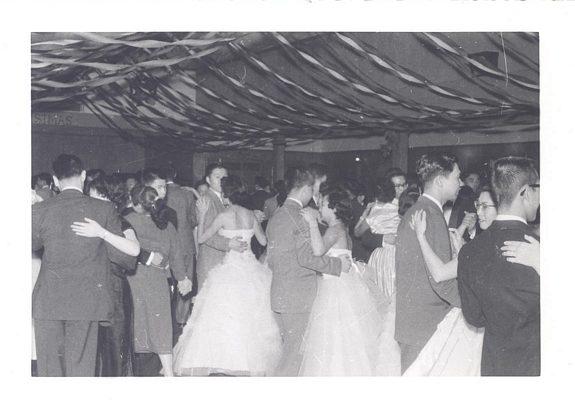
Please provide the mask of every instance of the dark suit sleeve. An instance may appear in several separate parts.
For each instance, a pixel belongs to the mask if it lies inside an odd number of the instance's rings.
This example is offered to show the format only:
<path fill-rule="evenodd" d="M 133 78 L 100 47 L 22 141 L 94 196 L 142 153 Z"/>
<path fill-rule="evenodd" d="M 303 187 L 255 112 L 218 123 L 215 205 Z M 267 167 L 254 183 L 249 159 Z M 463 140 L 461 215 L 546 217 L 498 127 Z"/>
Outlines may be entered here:
<path fill-rule="evenodd" d="M 34 205 L 32 208 L 32 251 L 36 251 L 41 249 L 44 245 L 40 232 L 41 208 Z"/>
<path fill-rule="evenodd" d="M 469 261 L 469 256 L 465 252 L 463 248 L 458 257 L 458 284 L 461 301 L 461 306 L 463 314 L 467 322 L 476 327 L 484 327 L 486 322 L 479 300 L 469 284 L 469 278 L 467 275 L 466 271 Z"/>
<path fill-rule="evenodd" d="M 326 274 L 339 276 L 341 273 L 341 262 L 338 258 L 325 256 L 319 257 L 314 255 L 311 245 L 310 230 L 302 226 L 301 225 L 295 234 L 297 260 L 302 267 Z"/>
<path fill-rule="evenodd" d="M 176 230 L 170 223 L 166 229 L 169 235 L 170 248 L 169 255 L 169 262 L 170 268 L 175 279 L 178 281 L 185 279 L 186 275 L 186 268 L 184 262 L 184 257 L 178 236 Z"/>
<path fill-rule="evenodd" d="M 133 270 L 136 265 L 136 257 L 125 254 L 107 242 L 105 242 L 109 260 L 119 266 L 128 270 Z M 110 205 L 108 208 L 107 212 L 105 229 L 111 233 L 116 235 L 123 236 L 123 233 L 121 229 L 121 223 L 120 218 L 114 207 Z"/>
<path fill-rule="evenodd" d="M 192 228 L 196 227 L 198 225 L 196 211 L 196 202 L 195 198 L 192 193 L 187 193 L 188 201 L 187 205 L 188 207 L 188 214 L 190 217 L 190 224 Z"/>

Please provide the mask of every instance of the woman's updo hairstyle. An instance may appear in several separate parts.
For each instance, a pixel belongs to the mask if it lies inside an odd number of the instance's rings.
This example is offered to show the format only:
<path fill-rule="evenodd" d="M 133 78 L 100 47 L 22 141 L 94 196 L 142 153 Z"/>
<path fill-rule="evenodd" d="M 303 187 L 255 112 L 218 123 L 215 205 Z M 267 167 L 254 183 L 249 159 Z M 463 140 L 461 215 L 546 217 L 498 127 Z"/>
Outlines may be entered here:
<path fill-rule="evenodd" d="M 241 180 L 238 176 L 231 175 L 221 179 L 222 195 L 223 197 L 228 199 L 232 204 L 237 205 L 244 207 L 249 208 L 249 195 L 244 186 Z"/>
<path fill-rule="evenodd" d="M 168 224 L 168 220 L 164 217 L 165 213 L 162 213 L 161 207 L 158 207 L 158 193 L 154 188 L 137 184 L 130 192 L 131 199 L 134 206 L 141 206 L 145 211 L 150 213 L 151 218 L 158 228 L 164 230 Z"/>
<path fill-rule="evenodd" d="M 348 227 L 353 218 L 351 202 L 348 194 L 340 185 L 330 184 L 324 184 L 320 191 L 324 199 L 327 195 L 328 201 L 328 208 L 334 210 L 336 217 L 345 225 Z"/>
<path fill-rule="evenodd" d="M 384 203 L 388 203 L 392 201 L 395 197 L 395 186 L 393 182 L 389 179 L 382 178 L 376 183 L 375 192 L 375 198 L 380 202 Z"/>

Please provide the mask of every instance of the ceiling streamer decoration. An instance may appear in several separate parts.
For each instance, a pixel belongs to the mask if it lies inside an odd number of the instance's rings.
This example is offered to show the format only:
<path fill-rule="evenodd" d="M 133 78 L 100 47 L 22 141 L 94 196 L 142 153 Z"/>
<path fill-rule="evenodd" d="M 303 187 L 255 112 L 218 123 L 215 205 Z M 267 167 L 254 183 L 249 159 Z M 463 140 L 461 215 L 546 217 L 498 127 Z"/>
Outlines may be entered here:
<path fill-rule="evenodd" d="M 503 56 L 504 69 L 475 57 L 449 34 L 431 33 L 404 33 L 412 44 L 408 51 L 434 58 L 436 69 L 426 69 L 380 44 L 392 33 L 251 33 L 136 32 L 128 33 L 33 33 L 31 47 L 32 111 L 70 110 L 73 105 L 82 105 L 123 138 L 146 146 L 157 145 L 191 151 L 211 151 L 268 146 L 279 137 L 289 143 L 302 143 L 321 138 L 364 137 L 393 134 L 472 131 L 496 133 L 508 130 L 537 129 L 539 124 L 538 85 L 539 68 L 538 61 L 538 35 L 531 33 L 474 33 L 489 46 L 487 50 Z M 449 80 L 437 75 L 437 64 L 453 77 Z"/>

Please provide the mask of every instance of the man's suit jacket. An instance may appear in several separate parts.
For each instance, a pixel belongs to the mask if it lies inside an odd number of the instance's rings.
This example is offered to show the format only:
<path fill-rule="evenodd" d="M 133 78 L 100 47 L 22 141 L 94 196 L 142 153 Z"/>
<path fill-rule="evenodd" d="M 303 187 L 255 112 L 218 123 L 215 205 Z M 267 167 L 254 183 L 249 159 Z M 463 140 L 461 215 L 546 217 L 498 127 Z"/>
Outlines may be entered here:
<path fill-rule="evenodd" d="M 197 270 L 198 288 L 200 289 L 208 274 L 211 269 L 222 262 L 225 255 L 229 248 L 229 243 L 230 239 L 224 237 L 218 234 L 214 234 L 209 240 L 199 245 L 199 250 L 197 266 Z M 204 228 L 207 229 L 212 223 L 218 214 L 225 211 L 225 207 L 220 199 L 214 191 L 209 189 L 205 195 L 209 201 L 210 205 L 205 217 Z"/>
<path fill-rule="evenodd" d="M 532 268 L 519 264 L 507 262 L 500 250 L 505 240 L 524 241 L 525 234 L 537 237 L 527 225 L 519 221 L 494 221 L 489 228 L 461 249 L 458 259 L 458 281 L 461 298 L 463 314 L 469 323 L 478 327 L 485 327 L 481 371 L 482 375 L 497 375 L 501 376 L 518 375 L 540 375 L 540 277 Z"/>
<path fill-rule="evenodd" d="M 192 278 L 193 274 L 193 254 L 195 254 L 195 245 L 193 235 L 193 228 L 197 225 L 196 218 L 196 206 L 195 199 L 192 192 L 183 189 L 178 185 L 170 182 L 167 186 L 167 205 L 176 211 L 177 219 L 177 234 L 179 239 L 181 252 L 186 255 L 185 260 L 188 277 Z"/>
<path fill-rule="evenodd" d="M 129 269 L 135 268 L 135 257 L 128 256 L 99 238 L 88 238 L 76 235 L 70 226 L 76 221 L 83 222 L 86 217 L 94 220 L 113 234 L 122 235 L 119 217 L 112 203 L 91 198 L 76 190 L 68 189 L 54 197 L 32 206 L 32 250 L 44 249 L 40 273 L 33 292 L 32 309 L 34 319 L 57 320 L 108 321 L 112 311 L 112 301 L 108 291 L 109 277 L 112 262 Z"/>
<path fill-rule="evenodd" d="M 451 247 L 448 230 L 442 211 L 433 201 L 423 196 L 406 212 L 399 226 L 396 247 L 396 270 L 397 300 L 395 337 L 398 342 L 415 346 L 423 347 L 432 335 L 439 323 L 453 306 L 460 306 L 456 279 L 436 283 L 428 272 L 415 232 L 410 226 L 411 216 L 419 209 L 425 210 L 427 223 L 426 237 L 431 247 L 443 262 L 447 262 L 452 258 Z"/>
<path fill-rule="evenodd" d="M 320 257 L 314 256 L 311 244 L 309 226 L 300 213 L 302 207 L 292 199 L 287 199 L 284 204 L 272 217 L 268 224 L 267 231 L 268 244 L 267 261 L 273 273 L 271 292 L 271 306 L 273 311 L 280 313 L 302 313 L 309 312 L 315 298 L 317 289 L 317 272 L 339 276 L 341 272 L 341 261 L 337 258 L 324 256 Z"/>

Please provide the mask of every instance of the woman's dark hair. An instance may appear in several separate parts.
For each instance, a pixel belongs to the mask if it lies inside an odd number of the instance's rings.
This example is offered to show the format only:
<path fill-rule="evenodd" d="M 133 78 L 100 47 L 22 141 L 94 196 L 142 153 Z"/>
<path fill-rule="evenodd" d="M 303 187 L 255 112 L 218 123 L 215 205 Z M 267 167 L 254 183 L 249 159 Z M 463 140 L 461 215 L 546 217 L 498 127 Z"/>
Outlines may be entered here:
<path fill-rule="evenodd" d="M 400 196 L 398 200 L 398 212 L 400 216 L 404 216 L 408 209 L 416 203 L 420 196 L 418 189 L 411 189 L 409 190 L 405 190 Z"/>
<path fill-rule="evenodd" d="M 395 194 L 395 187 L 393 182 L 389 179 L 384 178 L 379 180 L 376 184 L 375 191 L 375 197 L 379 202 L 386 203 L 393 201 Z"/>
<path fill-rule="evenodd" d="M 496 207 L 498 206 L 497 198 L 496 198 L 495 194 L 490 185 L 483 185 L 478 191 L 475 200 L 478 200 L 481 193 L 486 192 L 489 194 L 493 202 Z"/>
<path fill-rule="evenodd" d="M 329 184 L 321 187 L 321 195 L 328 199 L 328 208 L 334 210 L 336 217 L 346 226 L 348 227 L 353 218 L 351 202 L 347 192 L 341 188 L 341 186 L 333 184 Z"/>
<path fill-rule="evenodd" d="M 249 208 L 249 195 L 243 184 L 241 180 L 238 176 L 231 175 L 221 179 L 222 196 L 229 199 L 232 204 L 237 205 L 244 207 Z"/>
<path fill-rule="evenodd" d="M 149 212 L 153 221 L 159 229 L 164 229 L 168 226 L 168 221 L 165 217 L 165 213 L 162 212 L 162 208 L 158 203 L 158 193 L 154 188 L 138 184 L 131 190 L 130 195 L 134 206 L 140 205 L 145 211 Z"/>
<path fill-rule="evenodd" d="M 110 175 L 105 178 L 108 194 L 108 198 L 116 207 L 120 213 L 124 210 L 128 203 L 129 196 L 126 181 L 124 175 L 119 173 L 114 174 Z"/>
<path fill-rule="evenodd" d="M 106 182 L 106 178 L 102 173 L 91 180 L 86 182 L 85 187 L 85 194 L 89 194 L 91 190 L 95 190 L 99 195 L 107 199 L 110 199 L 109 191 L 108 190 L 108 186 Z"/>

